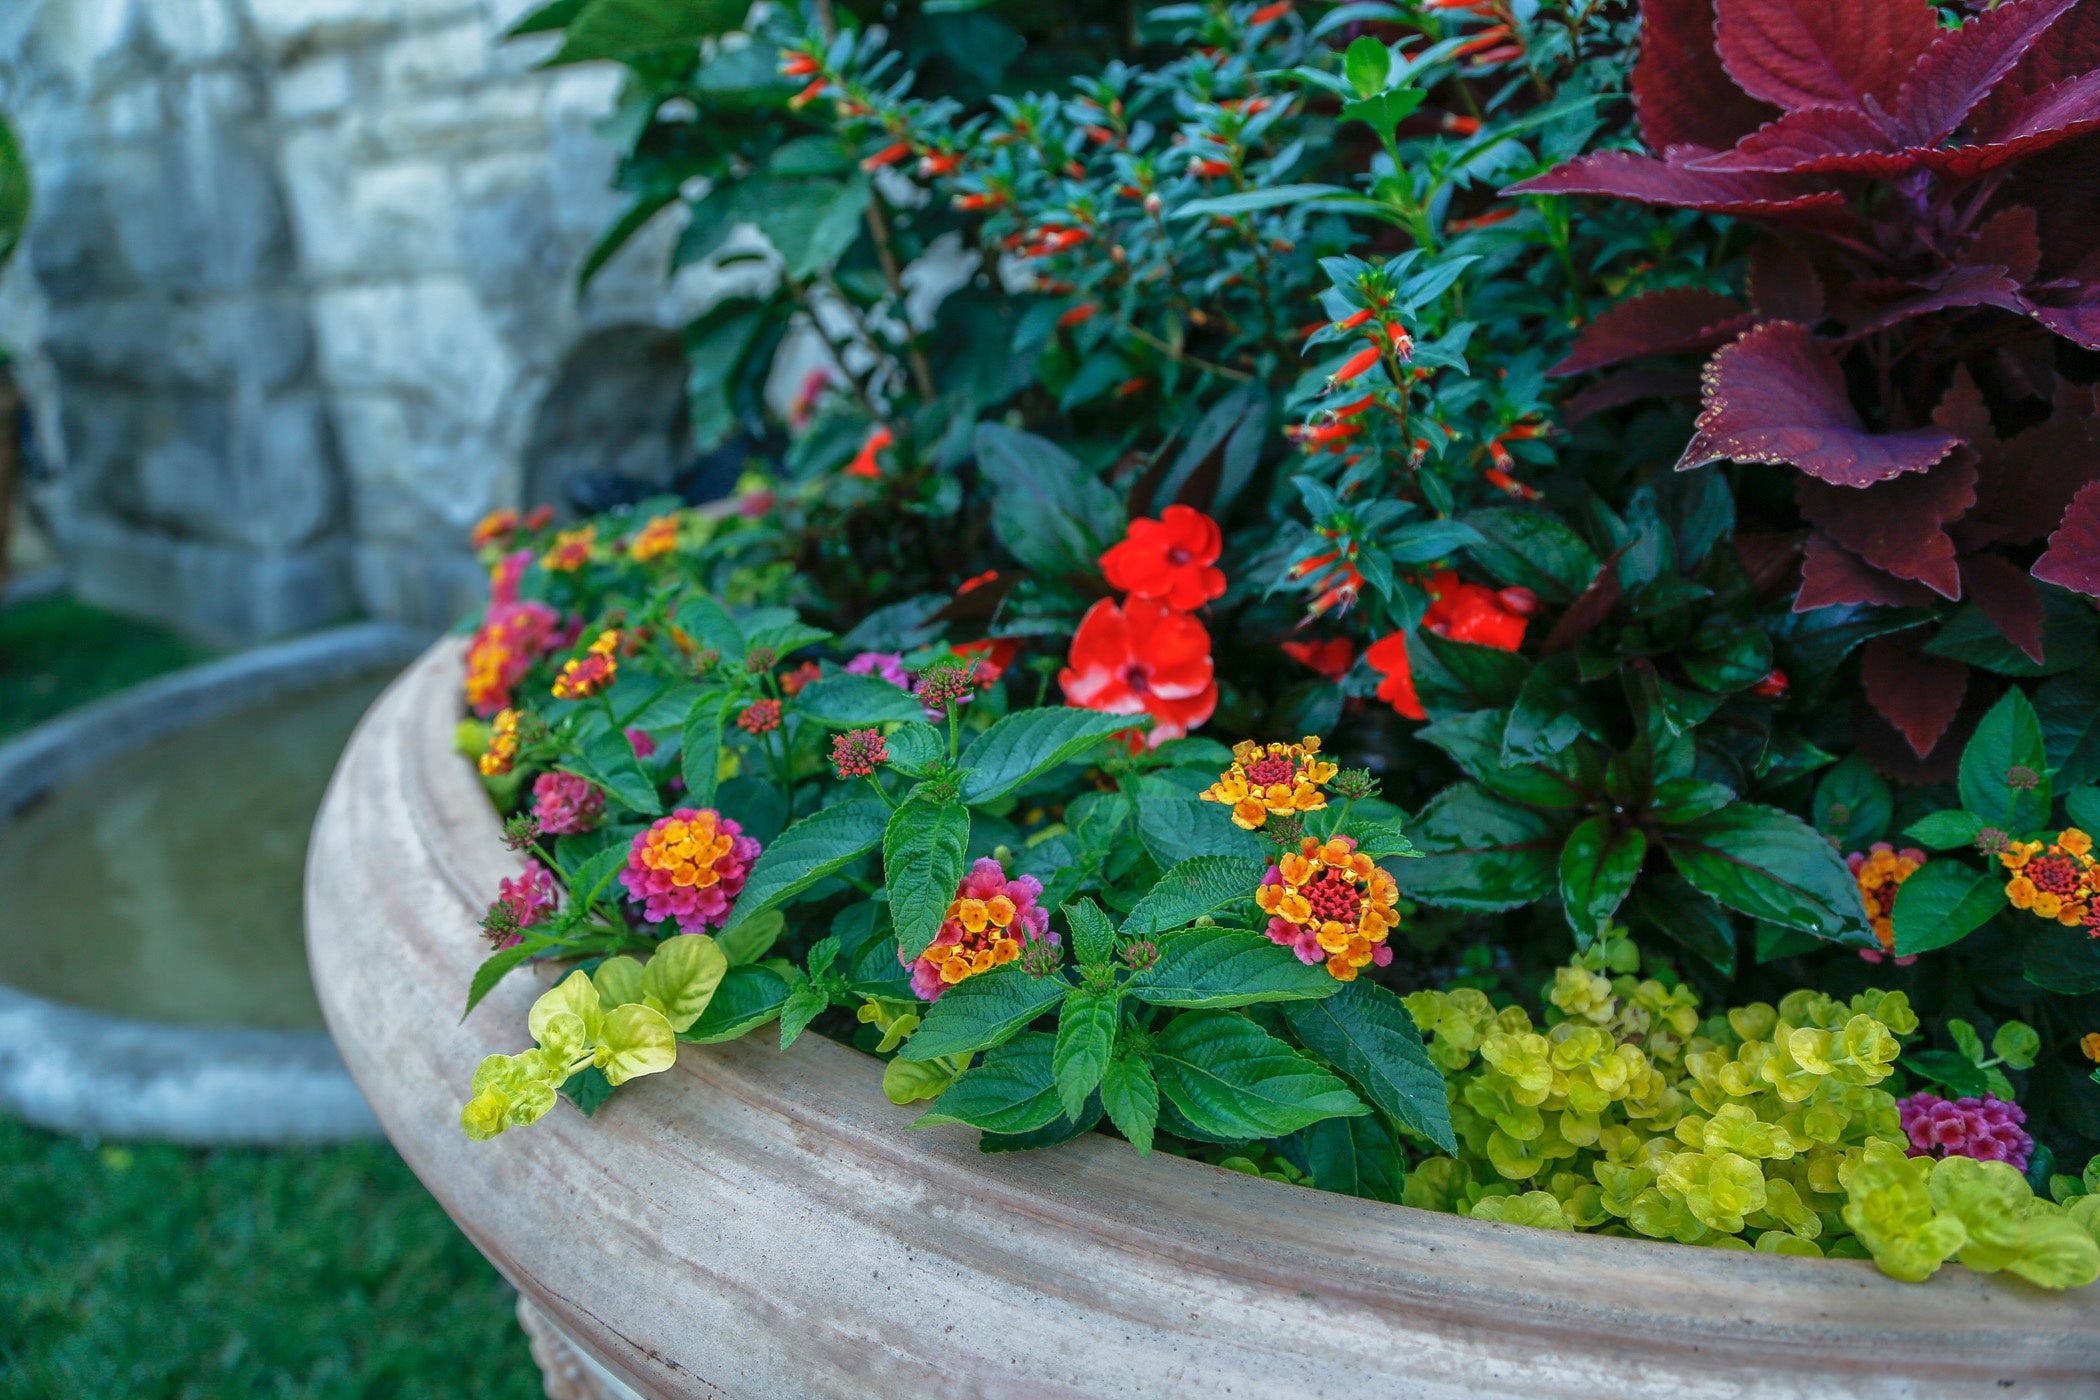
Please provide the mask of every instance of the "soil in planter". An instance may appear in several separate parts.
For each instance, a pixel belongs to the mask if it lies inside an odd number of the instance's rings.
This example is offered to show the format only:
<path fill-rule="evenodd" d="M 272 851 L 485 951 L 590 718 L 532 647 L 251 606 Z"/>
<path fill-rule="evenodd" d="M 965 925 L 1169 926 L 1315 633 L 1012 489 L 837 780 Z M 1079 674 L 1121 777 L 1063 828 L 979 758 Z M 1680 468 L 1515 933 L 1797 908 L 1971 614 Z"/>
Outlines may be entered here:
<path fill-rule="evenodd" d="M 154 743 L 63 787 L 0 830 L 0 982 L 62 1003 L 150 1020 L 222 1026 L 317 1028 L 322 1024 L 303 948 L 302 877 L 309 831 L 331 772 L 356 722 L 390 677 L 377 673 L 248 708 Z"/>

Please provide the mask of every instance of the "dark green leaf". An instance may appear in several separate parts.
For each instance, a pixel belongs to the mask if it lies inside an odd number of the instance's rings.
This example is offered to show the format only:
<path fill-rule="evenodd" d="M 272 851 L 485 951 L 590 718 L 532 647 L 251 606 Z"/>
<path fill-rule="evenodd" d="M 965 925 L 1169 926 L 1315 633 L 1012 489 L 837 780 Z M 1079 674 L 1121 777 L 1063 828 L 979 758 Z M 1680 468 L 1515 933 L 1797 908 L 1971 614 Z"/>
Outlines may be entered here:
<path fill-rule="evenodd" d="M 1091 897 L 1063 905 L 1063 911 L 1072 932 L 1074 951 L 1080 963 L 1085 966 L 1097 966 L 1108 962 L 1114 955 L 1116 938 L 1113 924 Z"/>
<path fill-rule="evenodd" d="M 530 11 L 504 32 L 507 39 L 535 33 L 558 31 L 571 22 L 584 7 L 588 0 L 552 0 Z"/>
<path fill-rule="evenodd" d="M 866 855 L 881 843 L 890 809 L 873 799 L 831 806 L 793 824 L 767 845 L 749 875 L 724 932 L 781 903 Z"/>
<path fill-rule="evenodd" d="M 1517 699 L 1533 670 L 1533 663 L 1519 653 L 1489 646 L 1453 641 L 1418 631 L 1408 633 L 1408 649 L 1418 697 L 1426 710 L 1439 718 L 1454 711 L 1509 706 Z"/>
<path fill-rule="evenodd" d="M 2096 646 L 2095 622 L 2089 601 L 2055 588 L 2040 588 L 2043 610 L 2043 662 L 2037 663 L 2008 641 L 1980 606 L 1969 602 L 1944 623 L 1925 651 L 2006 676 L 2028 678 L 2074 671 L 2094 658 Z"/>
<path fill-rule="evenodd" d="M 946 1055 L 965 1054 L 1003 1043 L 1056 1005 L 1072 988 L 1059 977 L 1033 977 L 1014 962 L 965 979 L 947 989 L 926 1014 L 924 1021 L 899 1052 L 904 1059 L 921 1061 Z"/>
<path fill-rule="evenodd" d="M 1239 1140 L 1281 1136 L 1324 1118 L 1367 1113 L 1368 1109 L 1341 1080 L 1235 1012 L 1206 1010 L 1188 1012 L 1172 1020 L 1155 1039 L 1153 1064 L 1161 1092 L 1195 1128 L 1215 1136 Z"/>
<path fill-rule="evenodd" d="M 1300 1131 L 1299 1138 L 1313 1182 L 1318 1189 L 1395 1204 L 1401 1203 L 1406 1165 L 1393 1131 L 1376 1114 L 1321 1120 Z"/>
<path fill-rule="evenodd" d="M 1885 836 L 1893 813 L 1893 799 L 1887 783 L 1856 753 L 1829 769 L 1818 782 L 1814 793 L 1813 808 L 1817 829 L 1837 842 L 1841 849 L 1862 851 Z"/>
<path fill-rule="evenodd" d="M 580 296 L 599 271 L 638 233 L 679 196 L 675 186 L 647 191 L 635 198 L 616 220 L 607 227 L 587 253 L 576 274 L 575 287 Z M 0 230 L 0 239 L 4 239 L 4 230 Z M 0 256 L 4 256 L 4 248 L 0 248 Z"/>
<path fill-rule="evenodd" d="M 779 1015 L 788 1000 L 788 984 L 771 968 L 756 964 L 731 966 L 700 1017 L 678 1038 L 696 1043 L 711 1044 L 736 1039 Z"/>
<path fill-rule="evenodd" d="M 573 1102 L 586 1117 L 592 1116 L 614 1094 L 615 1088 L 600 1067 L 589 1065 L 571 1077 L 561 1086 L 561 1092 Z"/>
<path fill-rule="evenodd" d="M 1096 577 L 1098 556 L 1122 534 L 1125 516 L 1115 493 L 1073 457 L 1045 439 L 997 424 L 981 422 L 974 431 L 974 448 L 981 471 L 998 492 L 993 511 L 993 533 L 1025 566 L 1049 577 Z"/>
<path fill-rule="evenodd" d="M 784 659 L 803 648 L 832 640 L 834 633 L 796 621 L 754 630 L 749 636 L 747 645 L 749 650 L 770 652 L 778 659 Z M 923 711 L 915 709 L 911 714 L 892 717 L 901 718 L 917 718 Z M 855 679 L 874 679 L 870 677 L 859 677 Z"/>
<path fill-rule="evenodd" d="M 1259 857 L 1265 848 L 1258 837 L 1233 825 L 1226 806 L 1193 798 L 1146 794 L 1137 800 L 1139 838 L 1148 853 L 1162 868 L 1169 868 L 1201 855 Z"/>
<path fill-rule="evenodd" d="M 1066 1114 L 1077 1120 L 1090 1096 L 1099 1087 L 1114 1051 L 1120 999 L 1115 992 L 1099 993 L 1076 988 L 1065 998 L 1053 1051 L 1053 1072 Z"/>
<path fill-rule="evenodd" d="M 1755 929 L 1755 960 L 1759 965 L 1780 959 L 1822 950 L 1827 945 L 1813 935 L 1767 923 L 1759 922 Z"/>
<path fill-rule="evenodd" d="M 1735 933 L 1727 913 L 1720 905 L 1674 874 L 1663 872 L 1642 880 L 1634 889 L 1623 911 L 1636 934 L 1655 929 L 1725 973 L 1733 973 L 1736 959 Z"/>
<path fill-rule="evenodd" d="M 885 738 L 891 765 L 910 776 L 923 776 L 933 767 L 946 759 L 948 752 L 947 738 L 928 724 L 916 720 L 896 726 Z"/>
<path fill-rule="evenodd" d="M 1456 1149 L 1444 1077 L 1427 1055 L 1417 1026 L 1401 1000 L 1386 988 L 1359 978 L 1323 1001 L 1288 1003 L 1283 1009 L 1285 1018 L 1304 1045 L 1352 1078 L 1371 1102 L 1400 1123 L 1451 1153 Z"/>
<path fill-rule="evenodd" d="M 1722 692 L 1744 689 L 1762 679 L 1772 670 L 1771 640 L 1761 631 L 1731 619 L 1715 619 L 1704 625 L 1676 654 L 1689 680 L 1707 691 Z"/>
<path fill-rule="evenodd" d="M 2071 673 L 2053 678 L 2036 689 L 2032 698 L 2042 727 L 2048 764 L 2058 785 L 2067 787 L 2100 781 L 2100 666 L 2089 664 Z"/>
<path fill-rule="evenodd" d="M 1964 749 L 1959 765 L 1959 788 L 1964 808 L 2019 839 L 2049 824 L 2051 785 L 2039 718 L 2022 690 L 2013 686 L 1987 712 Z"/>
<path fill-rule="evenodd" d="M 2070 928 L 2024 916 L 2026 940 L 2022 955 L 2023 974 L 2028 981 L 2047 990 L 2077 997 L 2100 990 L 2100 940 L 2093 939 L 2083 928 Z"/>
<path fill-rule="evenodd" d="M 1598 572 L 1598 558 L 1580 536 L 1555 516 L 1536 510 L 1497 508 L 1475 511 L 1465 516 L 1463 521 L 1479 532 L 1484 541 L 1469 548 L 1473 558 L 1502 584 L 1528 587 L 1548 604 L 1564 605 L 1580 594 Z"/>
<path fill-rule="evenodd" d="M 730 698 L 726 693 L 716 692 L 701 697 L 689 711 L 683 725 L 680 756 L 681 772 L 686 788 L 685 801 L 700 807 L 714 806 L 721 764 L 721 741 L 725 710 Z"/>
<path fill-rule="evenodd" d="M 1447 752 L 1465 773 L 1496 794 L 1526 806 L 1566 808 L 1579 805 L 1582 796 L 1572 781 L 1555 769 L 1527 763 L 1504 768 L 1501 763 L 1501 748 L 1507 720 L 1502 711 L 1490 709 L 1445 717 L 1416 730 L 1416 737 Z"/>
<path fill-rule="evenodd" d="M 1486 912 L 1515 908 L 1550 894 L 1557 884 L 1558 857 L 1566 828 L 1549 814 L 1498 797 L 1471 783 L 1460 783 L 1440 792 L 1410 825 L 1417 845 L 1427 853 L 1424 858 L 1396 863 L 1390 868 L 1403 893 L 1441 907 Z"/>
<path fill-rule="evenodd" d="M 1634 886 L 1647 850 L 1646 836 L 1637 828 L 1615 829 L 1611 819 L 1600 815 L 1587 818 L 1570 831 L 1559 857 L 1559 886 L 1565 914 L 1580 948 L 1596 938 Z"/>
<path fill-rule="evenodd" d="M 1948 809 L 1929 814 L 1906 829 L 1904 835 L 1930 850 L 1949 850 L 1971 846 L 1983 823 L 1975 814 L 1957 809 Z"/>
<path fill-rule="evenodd" d="M 1926 1049 L 1909 1051 L 1900 1057 L 1899 1067 L 1911 1073 L 1939 1084 L 1950 1090 L 1950 1097 L 1980 1097 L 1987 1091 L 1987 1083 L 1983 1071 L 1961 1054 L 1948 1050 Z"/>
<path fill-rule="evenodd" d="M 1052 1123 L 1063 1112 L 1053 1075 L 1053 1037 L 1042 1033 L 1027 1033 L 991 1050 L 980 1065 L 967 1071 L 936 1099 L 930 1111 L 914 1122 L 913 1128 L 958 1122 L 987 1131 L 1008 1134 L 1028 1133 Z"/>
<path fill-rule="evenodd" d="M 1688 777 L 1662 780 L 1654 786 L 1649 815 L 1657 821 L 1674 825 L 1692 821 L 1724 807 L 1737 799 L 1735 791 L 1725 785 Z"/>
<path fill-rule="evenodd" d="M 1369 821 L 1353 817 L 1343 828 L 1342 833 L 1355 840 L 1359 852 L 1375 860 L 1391 857 L 1409 857 L 1416 854 L 1416 849 L 1405 833 L 1405 823 L 1399 820 Z"/>
<path fill-rule="evenodd" d="M 1260 933 L 1229 928 L 1190 928 L 1161 939 L 1159 962 L 1136 975 L 1123 989 L 1131 996 L 1151 1004 L 1182 1007 L 1229 1008 L 1270 1001 L 1296 1001 L 1330 997 L 1341 987 L 1322 963 L 1304 964 L 1295 954 Z"/>
<path fill-rule="evenodd" d="M 1251 900 L 1268 864 L 1259 857 L 1199 856 L 1178 864 L 1160 878 L 1131 911 L 1121 927 L 1125 938 L 1145 938 L 1180 928 L 1237 900 Z"/>
<path fill-rule="evenodd" d="M 524 962 L 531 953 L 527 945 L 519 943 L 495 952 L 480 964 L 473 976 L 461 1020 L 465 1018 L 506 975 Z"/>
<path fill-rule="evenodd" d="M 580 752 L 570 760 L 568 766 L 601 786 L 611 798 L 638 813 L 652 817 L 661 814 L 662 808 L 654 785 L 642 770 L 627 736 L 601 720 L 581 732 L 578 741 Z"/>
<path fill-rule="evenodd" d="M 1112 1059 L 1105 1070 L 1101 1087 L 1103 1106 L 1111 1121 L 1143 1156 L 1149 1154 L 1159 1113 L 1159 1095 L 1150 1060 L 1142 1055 L 1127 1052 Z"/>
<path fill-rule="evenodd" d="M 693 44 L 701 38 L 729 32 L 741 24 L 749 7 L 748 0 L 590 0 L 566 24 L 562 46 L 549 65 L 627 58 L 655 50 Z"/>
<path fill-rule="evenodd" d="M 936 935 L 964 875 L 971 826 L 969 810 L 959 803 L 938 803 L 928 800 L 910 800 L 899 806 L 889 818 L 883 838 L 883 865 L 891 915 L 899 946 L 908 957 L 915 960 Z"/>
<path fill-rule="evenodd" d="M 990 1154 L 1041 1150 L 1071 1141 L 1094 1129 L 1104 1115 L 1098 1093 L 1088 1098 L 1076 1118 L 1068 1115 L 1057 1117 L 1043 1127 L 1023 1133 L 1004 1133 L 981 1131 L 978 1146 L 980 1152 Z"/>
<path fill-rule="evenodd" d="M 1664 844 L 1679 872 L 1695 887 L 1725 905 L 1751 917 L 1817 934 L 1824 939 L 1876 947 L 1853 875 L 1827 841 L 1805 823 L 1786 813 L 1757 804 L 1739 803 L 1671 831 Z"/>
<path fill-rule="evenodd" d="M 1533 668 L 1511 706 L 1502 741 L 1501 764 L 1506 767 L 1528 762 L 1546 762 L 1585 733 L 1581 699 L 1574 685 L 1573 656 L 1565 653 Z"/>
<path fill-rule="evenodd" d="M 808 983 L 801 983 L 789 989 L 779 1013 L 781 1049 L 788 1049 L 813 1020 L 826 1009 L 829 1003 L 827 995 L 820 989 Z"/>
<path fill-rule="evenodd" d="M 1016 711 L 1003 716 L 968 746 L 959 760 L 966 770 L 962 783 L 962 800 L 972 804 L 986 802 L 1012 791 L 1044 772 L 1090 753 L 1106 736 L 1131 728 L 1132 718 L 1067 707 L 1044 707 Z"/>
<path fill-rule="evenodd" d="M 702 646 L 718 652 L 723 659 L 733 664 L 741 661 L 747 650 L 742 629 L 727 610 L 708 593 L 694 593 L 680 603 L 675 616 L 675 625 Z"/>
<path fill-rule="evenodd" d="M 2064 795 L 2066 813 L 2071 824 L 2085 830 L 2089 833 L 2100 829 L 2100 786 L 2088 784 L 2071 790 Z"/>
<path fill-rule="evenodd" d="M 1892 912 L 1896 955 L 1905 956 L 1935 950 L 1959 941 L 2008 906 L 2000 873 L 1978 871 L 1952 858 L 1928 861 L 1900 884 Z"/>
<path fill-rule="evenodd" d="M 793 700 L 794 712 L 830 727 L 847 728 L 878 725 L 889 722 L 923 720 L 923 706 L 911 693 L 877 676 L 840 673 L 809 683 Z"/>

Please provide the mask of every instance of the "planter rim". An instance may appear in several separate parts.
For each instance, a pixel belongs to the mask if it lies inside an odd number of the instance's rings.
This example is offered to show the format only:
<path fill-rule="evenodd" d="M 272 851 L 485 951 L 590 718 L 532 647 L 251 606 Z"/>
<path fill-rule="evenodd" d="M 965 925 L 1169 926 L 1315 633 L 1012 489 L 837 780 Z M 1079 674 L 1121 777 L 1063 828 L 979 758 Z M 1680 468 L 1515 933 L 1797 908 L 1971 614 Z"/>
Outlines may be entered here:
<path fill-rule="evenodd" d="M 307 884 L 309 950 L 323 1010 L 348 1065 L 402 1155 L 480 1248 L 557 1327 L 643 1395 L 780 1394 L 1664 1395 L 2091 1395 L 2100 1379 L 2100 1288 L 2057 1295 L 1952 1266 L 1927 1285 L 1902 1285 L 1860 1261 L 1797 1259 L 1499 1225 L 1278 1184 L 1091 1135 L 1043 1153 L 981 1155 L 966 1128 L 907 1129 L 920 1110 L 886 1102 L 876 1060 L 814 1035 L 782 1054 L 766 1029 L 727 1046 L 683 1046 L 676 1069 L 629 1086 L 588 1123 L 565 1103 L 535 1126 L 477 1145 L 462 1138 L 456 1116 L 480 1056 L 525 1048 L 524 1013 L 545 981 L 514 975 L 456 1025 L 468 978 L 485 950 L 475 923 L 513 862 L 471 764 L 451 752 L 461 642 L 436 644 L 369 712 L 342 759 L 314 833 Z"/>

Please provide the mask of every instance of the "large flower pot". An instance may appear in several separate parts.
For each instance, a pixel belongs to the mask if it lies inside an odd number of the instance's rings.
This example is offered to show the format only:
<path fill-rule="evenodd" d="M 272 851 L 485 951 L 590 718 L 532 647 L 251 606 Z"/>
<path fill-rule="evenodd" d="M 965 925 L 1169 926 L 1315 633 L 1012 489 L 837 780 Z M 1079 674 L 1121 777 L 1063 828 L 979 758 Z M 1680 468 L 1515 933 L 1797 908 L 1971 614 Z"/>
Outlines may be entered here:
<path fill-rule="evenodd" d="M 555 1333 L 542 1355 L 573 1346 L 562 1386 L 600 1385 L 595 1364 L 651 1396 L 1229 1395 L 1236 1396 L 2093 1396 L 2100 1393 L 2100 1288 L 2061 1296 L 1953 1267 L 1922 1287 L 1895 1283 L 1864 1262 L 1797 1260 L 1487 1224 L 1272 1183 L 1091 1135 L 1045 1153 L 982 1155 L 966 1129 L 908 1130 L 915 1112 L 885 1102 L 877 1062 L 811 1034 L 784 1054 L 769 1030 L 719 1048 L 684 1047 L 675 1071 L 635 1082 L 589 1121 L 565 1104 L 535 1126 L 477 1145 L 461 1137 L 457 1112 L 482 1055 L 523 1048 L 525 1011 L 544 980 L 515 975 L 462 1023 L 458 1011 L 483 946 L 475 921 L 514 862 L 470 765 L 451 750 L 461 653 L 454 641 L 432 649 L 376 704 L 345 754 L 313 836 L 307 890 L 312 967 L 341 1054 L 404 1158 Z"/>

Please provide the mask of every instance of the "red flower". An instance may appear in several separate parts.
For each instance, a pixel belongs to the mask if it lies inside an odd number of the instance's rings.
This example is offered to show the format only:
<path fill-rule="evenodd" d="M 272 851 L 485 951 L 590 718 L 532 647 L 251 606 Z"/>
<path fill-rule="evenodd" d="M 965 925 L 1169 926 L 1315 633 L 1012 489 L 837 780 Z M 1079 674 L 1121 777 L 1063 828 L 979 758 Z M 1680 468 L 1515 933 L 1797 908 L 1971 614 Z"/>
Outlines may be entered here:
<path fill-rule="evenodd" d="M 988 638 L 982 640 L 957 644 L 952 647 L 950 653 L 966 662 L 974 662 L 970 679 L 980 688 L 986 688 L 998 681 L 1017 654 L 1020 643 L 1016 638 Z"/>
<path fill-rule="evenodd" d="M 1218 700 L 1208 633 L 1199 620 L 1189 613 L 1172 610 L 1153 598 L 1132 597 L 1120 609 L 1112 599 L 1101 599 L 1086 613 L 1072 642 L 1068 666 L 1060 672 L 1059 682 L 1069 704 L 1111 714 L 1150 714 L 1155 722 L 1145 740 L 1150 747 L 1181 736 L 1210 718 Z"/>
<path fill-rule="evenodd" d="M 1110 585 L 1136 597 L 1161 600 L 1171 609 L 1188 612 L 1223 594 L 1226 578 L 1214 565 L 1223 548 L 1220 527 L 1208 516 L 1186 505 L 1167 505 L 1159 520 L 1141 517 L 1132 521 L 1125 539 L 1105 552 L 1100 561 Z"/>
<path fill-rule="evenodd" d="M 1433 600 L 1422 621 L 1423 629 L 1447 639 L 1513 652 L 1521 645 L 1529 616 L 1537 609 L 1537 599 L 1528 589 L 1512 588 L 1499 591 L 1477 584 L 1461 582 L 1453 571 L 1440 571 L 1426 583 Z"/>
<path fill-rule="evenodd" d="M 1298 640 L 1282 642 L 1281 648 L 1287 655 L 1322 676 L 1337 680 L 1344 676 L 1353 664 L 1354 652 L 1351 643 L 1346 638 L 1329 638 L 1314 640 Z"/>
<path fill-rule="evenodd" d="M 877 478 L 881 474 L 877 454 L 893 445 L 893 436 L 888 427 L 878 425 L 868 435 L 854 459 L 845 466 L 844 472 L 849 475 L 866 478 Z"/>
<path fill-rule="evenodd" d="M 1378 698 L 1387 702 L 1401 715 L 1411 719 L 1422 720 L 1428 718 L 1416 694 L 1408 658 L 1406 633 L 1393 633 L 1375 642 L 1366 650 L 1365 660 L 1384 677 L 1375 691 Z"/>

